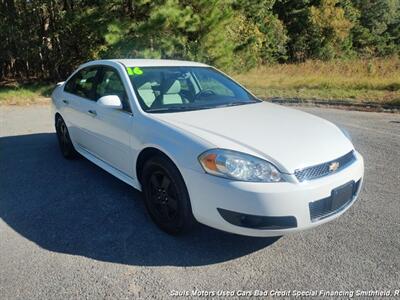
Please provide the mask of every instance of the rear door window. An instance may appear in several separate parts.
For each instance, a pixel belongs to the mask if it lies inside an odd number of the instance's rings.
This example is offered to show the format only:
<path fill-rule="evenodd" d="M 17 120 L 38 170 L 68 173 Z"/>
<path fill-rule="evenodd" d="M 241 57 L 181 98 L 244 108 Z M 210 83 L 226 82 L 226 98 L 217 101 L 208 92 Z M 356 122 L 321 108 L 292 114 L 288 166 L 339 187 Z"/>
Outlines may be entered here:
<path fill-rule="evenodd" d="M 64 91 L 84 98 L 95 101 L 96 97 L 94 89 L 96 81 L 96 77 L 99 69 L 95 67 L 90 67 L 81 70 L 77 73 L 67 82 L 65 86 Z"/>

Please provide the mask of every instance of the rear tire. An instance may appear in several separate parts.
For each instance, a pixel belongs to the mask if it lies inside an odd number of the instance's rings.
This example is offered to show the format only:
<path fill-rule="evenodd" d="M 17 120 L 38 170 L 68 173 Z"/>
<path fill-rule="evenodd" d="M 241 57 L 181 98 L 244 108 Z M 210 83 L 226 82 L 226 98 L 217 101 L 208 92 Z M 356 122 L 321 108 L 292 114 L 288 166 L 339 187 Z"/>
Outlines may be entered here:
<path fill-rule="evenodd" d="M 176 166 L 167 158 L 162 156 L 156 156 L 148 160 L 144 165 L 142 176 L 143 190 L 145 198 L 145 205 L 151 218 L 158 227 L 169 234 L 174 235 L 185 233 L 191 230 L 195 222 L 192 212 L 189 195 L 186 186 L 180 173 Z"/>
<path fill-rule="evenodd" d="M 56 124 L 55 124 L 57 136 L 61 152 L 65 159 L 72 159 L 77 157 L 77 153 L 73 145 L 69 134 L 68 129 L 63 119 L 59 116 L 56 120 Z"/>

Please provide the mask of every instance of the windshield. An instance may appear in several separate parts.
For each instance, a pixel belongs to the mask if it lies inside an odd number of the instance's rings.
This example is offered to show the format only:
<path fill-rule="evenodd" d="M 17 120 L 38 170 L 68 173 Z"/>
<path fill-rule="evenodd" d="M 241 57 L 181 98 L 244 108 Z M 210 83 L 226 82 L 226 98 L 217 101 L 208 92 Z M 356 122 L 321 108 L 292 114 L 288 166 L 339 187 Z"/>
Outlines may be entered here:
<path fill-rule="evenodd" d="M 247 104 L 260 102 L 256 99 L 244 89 L 227 77 L 214 69 L 209 67 L 128 67 L 127 72 L 138 97 L 142 108 L 147 112 L 153 113 L 172 112 L 213 108 Z"/>

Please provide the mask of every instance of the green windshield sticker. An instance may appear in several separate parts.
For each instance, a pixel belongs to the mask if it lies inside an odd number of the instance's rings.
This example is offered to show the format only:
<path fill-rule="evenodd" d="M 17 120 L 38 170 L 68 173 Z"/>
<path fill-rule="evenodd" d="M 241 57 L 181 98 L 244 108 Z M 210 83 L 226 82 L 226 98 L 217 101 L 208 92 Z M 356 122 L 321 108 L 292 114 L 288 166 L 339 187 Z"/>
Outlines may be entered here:
<path fill-rule="evenodd" d="M 134 70 L 133 72 L 132 68 L 128 67 L 126 68 L 129 75 L 134 75 Z"/>
<path fill-rule="evenodd" d="M 143 70 L 141 68 L 137 67 L 132 68 L 130 67 L 126 67 L 127 73 L 128 71 L 129 76 L 140 75 L 144 74 L 143 73 Z"/>
<path fill-rule="evenodd" d="M 139 67 L 135 67 L 133 70 L 134 74 L 139 75 L 143 74 L 143 72 Z"/>

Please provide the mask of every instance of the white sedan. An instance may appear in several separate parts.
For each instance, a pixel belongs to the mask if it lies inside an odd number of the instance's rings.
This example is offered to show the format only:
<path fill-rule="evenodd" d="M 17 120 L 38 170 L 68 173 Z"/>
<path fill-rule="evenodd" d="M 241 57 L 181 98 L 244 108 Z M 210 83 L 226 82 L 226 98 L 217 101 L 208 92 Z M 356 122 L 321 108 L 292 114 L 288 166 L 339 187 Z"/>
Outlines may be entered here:
<path fill-rule="evenodd" d="M 152 220 L 162 229 L 173 235 L 189 230 L 196 221 L 224 231 L 251 236 L 277 236 L 313 227 L 337 218 L 353 204 L 361 188 L 364 170 L 363 158 L 355 149 L 346 132 L 327 121 L 307 113 L 260 101 L 243 87 L 221 72 L 205 64 L 184 61 L 160 60 L 121 59 L 92 61 L 81 66 L 64 82 L 59 84 L 52 95 L 55 126 L 62 154 L 69 159 L 78 153 L 118 178 L 144 193 L 145 205 Z"/>

